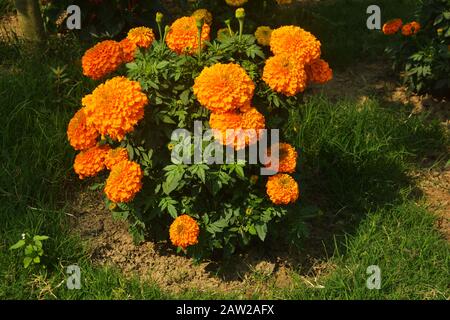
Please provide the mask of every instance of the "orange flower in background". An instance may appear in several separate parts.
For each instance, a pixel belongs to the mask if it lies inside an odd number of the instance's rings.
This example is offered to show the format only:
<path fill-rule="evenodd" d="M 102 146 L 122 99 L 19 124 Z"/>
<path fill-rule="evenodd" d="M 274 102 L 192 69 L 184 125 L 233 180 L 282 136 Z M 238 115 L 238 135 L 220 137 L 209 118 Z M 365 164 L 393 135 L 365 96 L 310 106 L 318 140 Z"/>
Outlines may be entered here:
<path fill-rule="evenodd" d="M 122 56 L 123 62 L 128 63 L 134 60 L 137 47 L 137 45 L 133 42 L 131 41 L 127 38 L 126 38 L 121 41 L 120 42 L 121 47 L 122 51 Z"/>
<path fill-rule="evenodd" d="M 297 182 L 293 178 L 287 174 L 280 173 L 273 176 L 269 177 L 266 186 L 266 190 L 267 194 L 272 202 L 277 205 L 285 205 L 296 202 L 298 198 L 299 194 L 299 190 Z"/>
<path fill-rule="evenodd" d="M 169 234 L 172 244 L 178 247 L 185 249 L 189 246 L 194 245 L 198 243 L 198 238 L 200 230 L 198 223 L 191 217 L 187 215 L 182 215 L 177 217 L 171 225 L 169 229 Z"/>
<path fill-rule="evenodd" d="M 148 48 L 152 44 L 155 39 L 155 36 L 152 29 L 145 27 L 138 27 L 130 29 L 127 35 L 127 39 L 128 39 L 137 46 L 143 48 Z"/>
<path fill-rule="evenodd" d="M 67 133 L 68 139 L 71 146 L 76 150 L 82 150 L 87 149 L 96 145 L 97 143 L 97 139 L 99 135 L 97 131 L 92 126 L 88 126 L 86 122 L 86 116 L 84 110 L 80 109 L 73 117 L 70 121 L 68 126 Z"/>
<path fill-rule="evenodd" d="M 199 48 L 198 29 L 197 30 L 196 19 L 193 17 L 183 17 L 174 21 L 166 37 L 166 41 L 167 45 L 170 49 L 178 54 L 186 54 L 191 55 L 198 52 Z M 209 34 L 210 32 L 210 27 L 206 22 L 202 27 L 201 38 L 202 43 L 210 40 Z"/>
<path fill-rule="evenodd" d="M 98 86 L 93 92 L 82 99 L 82 103 L 85 107 L 85 111 L 88 125 L 93 125 L 101 135 L 108 135 L 115 140 L 122 140 L 125 135 L 134 130 L 135 125 L 144 117 L 144 108 L 148 101 L 147 96 L 141 91 L 140 82 L 132 81 L 124 77 L 115 77 Z"/>
<path fill-rule="evenodd" d="M 239 6 L 241 6 L 247 2 L 249 0 L 225 0 L 228 5 L 236 7 Z"/>
<path fill-rule="evenodd" d="M 108 145 L 102 146 L 95 146 L 83 151 L 76 155 L 74 162 L 74 171 L 78 174 L 80 179 L 83 179 L 87 177 L 91 177 L 96 175 L 100 172 L 105 169 L 105 158 L 110 149 Z"/>
<path fill-rule="evenodd" d="M 260 137 L 260 130 L 265 128 L 265 117 L 255 109 L 251 107 L 247 112 L 233 112 L 235 111 L 220 114 L 214 113 L 211 114 L 209 123 L 216 139 L 223 145 L 233 146 L 237 150 L 244 149 L 247 145 L 255 143 Z"/>
<path fill-rule="evenodd" d="M 265 46 L 269 46 L 272 32 L 272 30 L 270 27 L 266 26 L 261 26 L 257 28 L 255 32 L 255 37 L 257 40 L 258 44 Z"/>
<path fill-rule="evenodd" d="M 400 19 L 394 19 L 387 22 L 383 25 L 382 30 L 385 35 L 391 35 L 397 33 L 401 28 L 403 24 L 402 20 Z"/>
<path fill-rule="evenodd" d="M 139 164 L 138 163 L 126 160 L 120 162 L 113 167 L 108 178 L 107 178 L 104 191 L 109 200 L 119 203 L 129 202 L 134 199 L 135 195 L 142 189 L 142 183 L 143 173 Z"/>
<path fill-rule="evenodd" d="M 274 30 L 271 35 L 270 46 L 272 52 L 276 55 L 284 53 L 295 56 L 299 63 L 308 63 L 313 60 L 320 58 L 321 52 L 321 43 L 314 35 L 297 26 L 285 26 Z"/>
<path fill-rule="evenodd" d="M 82 67 L 84 75 L 91 78 L 95 80 L 101 79 L 108 74 L 116 70 L 122 63 L 122 50 L 120 45 L 118 42 L 110 40 L 106 40 L 97 44 L 93 47 L 86 51 L 82 58 Z"/>
<path fill-rule="evenodd" d="M 192 15 L 196 20 L 202 20 L 207 24 L 210 26 L 211 26 L 213 21 L 213 17 L 211 13 L 208 10 L 204 9 L 199 9 L 195 11 L 194 11 Z"/>
<path fill-rule="evenodd" d="M 292 0 L 276 0 L 277 4 L 281 5 L 290 4 L 292 3 Z"/>
<path fill-rule="evenodd" d="M 287 96 L 293 96 L 305 90 L 307 83 L 307 75 L 303 64 L 299 63 L 299 60 L 289 54 L 279 54 L 267 59 L 263 72 L 262 80 L 274 91 L 285 94 Z"/>
<path fill-rule="evenodd" d="M 414 21 L 404 25 L 402 28 L 402 34 L 405 36 L 409 36 L 417 34 L 420 31 L 421 27 L 420 23 Z"/>
<path fill-rule="evenodd" d="M 129 159 L 128 153 L 126 149 L 121 147 L 117 147 L 119 148 L 111 149 L 107 154 L 105 160 L 105 164 L 106 168 L 110 170 L 116 165 L 121 162 Z"/>
<path fill-rule="evenodd" d="M 220 113 L 231 111 L 249 105 L 253 96 L 255 85 L 244 69 L 237 64 L 232 63 L 226 64 L 222 64 L 218 63 L 210 67 L 205 67 L 196 79 L 193 88 L 194 93 L 201 104 L 213 112 Z"/>
<path fill-rule="evenodd" d="M 305 69 L 307 73 L 307 75 L 308 81 L 321 84 L 325 83 L 331 80 L 333 76 L 333 72 L 328 63 L 325 61 L 321 59 L 317 59 L 308 64 Z"/>
<path fill-rule="evenodd" d="M 278 172 L 283 173 L 294 173 L 297 165 L 297 159 L 298 155 L 294 147 L 287 143 L 280 143 L 271 147 L 274 148 L 278 148 L 278 158 L 273 160 L 278 166 Z M 272 149 L 268 149 L 268 155 L 270 161 L 271 151 Z M 271 163 L 267 163 L 266 167 L 270 167 Z"/>

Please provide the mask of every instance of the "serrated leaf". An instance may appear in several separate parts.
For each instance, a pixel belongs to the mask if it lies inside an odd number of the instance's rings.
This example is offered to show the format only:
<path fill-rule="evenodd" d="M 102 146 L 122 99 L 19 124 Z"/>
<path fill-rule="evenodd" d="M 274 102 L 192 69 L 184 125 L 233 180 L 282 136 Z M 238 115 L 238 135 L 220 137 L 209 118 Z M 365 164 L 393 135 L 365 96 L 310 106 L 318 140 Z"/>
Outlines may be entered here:
<path fill-rule="evenodd" d="M 180 98 L 181 102 L 185 105 L 188 105 L 189 103 L 190 89 L 187 89 L 180 94 Z"/>

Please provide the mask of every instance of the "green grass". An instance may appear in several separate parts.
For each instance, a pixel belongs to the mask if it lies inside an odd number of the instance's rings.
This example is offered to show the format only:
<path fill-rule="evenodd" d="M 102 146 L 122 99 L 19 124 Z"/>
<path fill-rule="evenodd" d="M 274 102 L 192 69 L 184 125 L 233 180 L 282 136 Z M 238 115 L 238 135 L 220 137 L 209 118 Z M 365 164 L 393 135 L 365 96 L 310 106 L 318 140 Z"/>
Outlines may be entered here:
<path fill-rule="evenodd" d="M 351 101 L 331 102 L 323 97 L 311 97 L 291 113 L 286 136 L 299 150 L 301 165 L 300 179 L 303 201 L 318 206 L 324 214 L 307 221 L 313 234 L 320 237 L 320 242 L 311 244 L 306 242 L 300 254 L 320 253 L 318 257 L 336 267 L 317 280 L 323 289 L 310 288 L 300 277 L 300 265 L 295 288 L 287 292 L 272 291 L 269 295 L 274 298 L 303 299 L 444 299 L 450 296 L 448 285 L 450 247 L 435 228 L 435 216 L 425 209 L 415 184 L 407 174 L 411 169 L 420 168 L 425 157 L 439 163 L 447 160 L 448 138 L 440 126 L 425 115 L 409 117 L 409 108 L 390 104 L 375 98 L 361 105 Z M 174 297 L 151 283 L 142 283 L 136 278 L 126 279 L 118 270 L 93 266 L 79 238 L 71 233 L 65 206 L 76 182 L 71 168 L 74 152 L 67 143 L 65 129 L 70 118 L 79 107 L 81 97 L 94 86 L 81 76 L 79 60 L 82 51 L 75 40 L 53 41 L 44 51 L 27 49 L 17 44 L 0 44 L 0 130 L 1 138 L 0 167 L 0 299 L 34 299 L 38 298 L 81 299 L 155 299 L 180 298 L 193 299 L 242 298 L 233 294 L 201 293 L 192 290 Z M 327 56 L 340 66 L 345 66 L 373 51 L 374 56 L 378 56 L 383 45 L 378 35 L 371 36 L 365 27 L 367 1 L 351 0 L 316 6 L 312 11 L 314 19 L 304 21 L 319 33 Z M 21 256 L 7 249 L 24 233 L 49 235 L 50 239 L 44 244 L 46 269 L 23 269 Z M 379 1 L 384 19 L 396 16 L 406 18 L 414 7 L 403 2 Z M 67 290 L 65 267 L 77 263 L 82 269 L 82 290 Z M 382 272 L 382 290 L 368 290 L 365 285 L 368 265 L 378 265 Z M 66 66 L 63 76 L 58 79 L 50 69 Z"/>
<path fill-rule="evenodd" d="M 291 299 L 448 299 L 450 294 L 448 286 L 450 258 L 450 250 L 447 242 L 438 234 L 434 228 L 435 217 L 422 208 L 411 202 L 399 205 L 369 213 L 358 227 L 356 234 L 348 237 L 344 240 L 345 252 L 335 251 L 334 256 L 329 262 L 335 265 L 335 269 L 329 275 L 325 276 L 318 281 L 324 288 L 312 288 L 299 279 L 297 289 L 288 293 L 287 297 Z M 380 266 L 381 273 L 381 290 L 369 290 L 366 286 L 367 275 L 365 270 L 372 265 Z"/>

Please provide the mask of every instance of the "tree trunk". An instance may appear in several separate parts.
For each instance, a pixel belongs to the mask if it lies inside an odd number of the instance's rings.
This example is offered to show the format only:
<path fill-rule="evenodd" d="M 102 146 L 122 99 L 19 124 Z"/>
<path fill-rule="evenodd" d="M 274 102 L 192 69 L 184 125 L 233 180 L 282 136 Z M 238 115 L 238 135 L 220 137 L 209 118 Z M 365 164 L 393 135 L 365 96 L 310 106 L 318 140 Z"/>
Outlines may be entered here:
<path fill-rule="evenodd" d="M 44 27 L 39 5 L 38 0 L 15 0 L 19 25 L 23 36 L 26 40 L 35 41 L 42 41 L 45 37 Z"/>

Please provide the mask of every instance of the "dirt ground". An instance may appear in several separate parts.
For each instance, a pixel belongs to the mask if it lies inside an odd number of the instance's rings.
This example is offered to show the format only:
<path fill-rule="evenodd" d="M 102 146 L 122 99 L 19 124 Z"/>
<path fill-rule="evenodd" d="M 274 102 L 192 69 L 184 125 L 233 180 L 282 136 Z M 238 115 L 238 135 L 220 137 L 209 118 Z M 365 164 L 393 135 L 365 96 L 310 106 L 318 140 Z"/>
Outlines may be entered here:
<path fill-rule="evenodd" d="M 237 292 L 243 297 L 251 297 L 255 294 L 264 295 L 275 288 L 282 290 L 291 288 L 293 284 L 292 269 L 298 272 L 299 265 L 303 266 L 300 278 L 306 285 L 321 288 L 320 277 L 332 271 L 334 266 L 318 255 L 310 254 L 303 257 L 294 257 L 287 252 L 269 256 L 264 253 L 252 251 L 244 255 L 239 255 L 230 263 L 231 267 L 226 272 L 218 271 L 215 261 L 207 261 L 197 264 L 191 259 L 177 254 L 172 246 L 166 242 L 157 243 L 148 241 L 138 246 L 134 245 L 132 239 L 127 230 L 126 223 L 113 220 L 109 211 L 104 207 L 101 193 L 83 190 L 76 195 L 72 208 L 74 232 L 79 233 L 88 246 L 94 263 L 115 266 L 128 275 L 136 275 L 153 281 L 170 292 L 178 292 L 192 289 L 223 293 Z M 449 128 L 449 116 L 450 106 L 448 101 L 439 101 L 428 96 L 411 95 L 388 76 L 390 71 L 382 62 L 370 64 L 361 64 L 341 73 L 337 72 L 331 82 L 323 86 L 313 88 L 309 94 L 322 93 L 332 99 L 347 97 L 362 102 L 375 96 L 399 106 L 409 104 L 414 106 L 412 113 L 431 111 L 432 117 L 438 118 L 444 127 Z M 429 208 L 439 216 L 438 227 L 444 236 L 450 241 L 450 168 L 441 167 L 412 173 L 425 197 Z"/>

